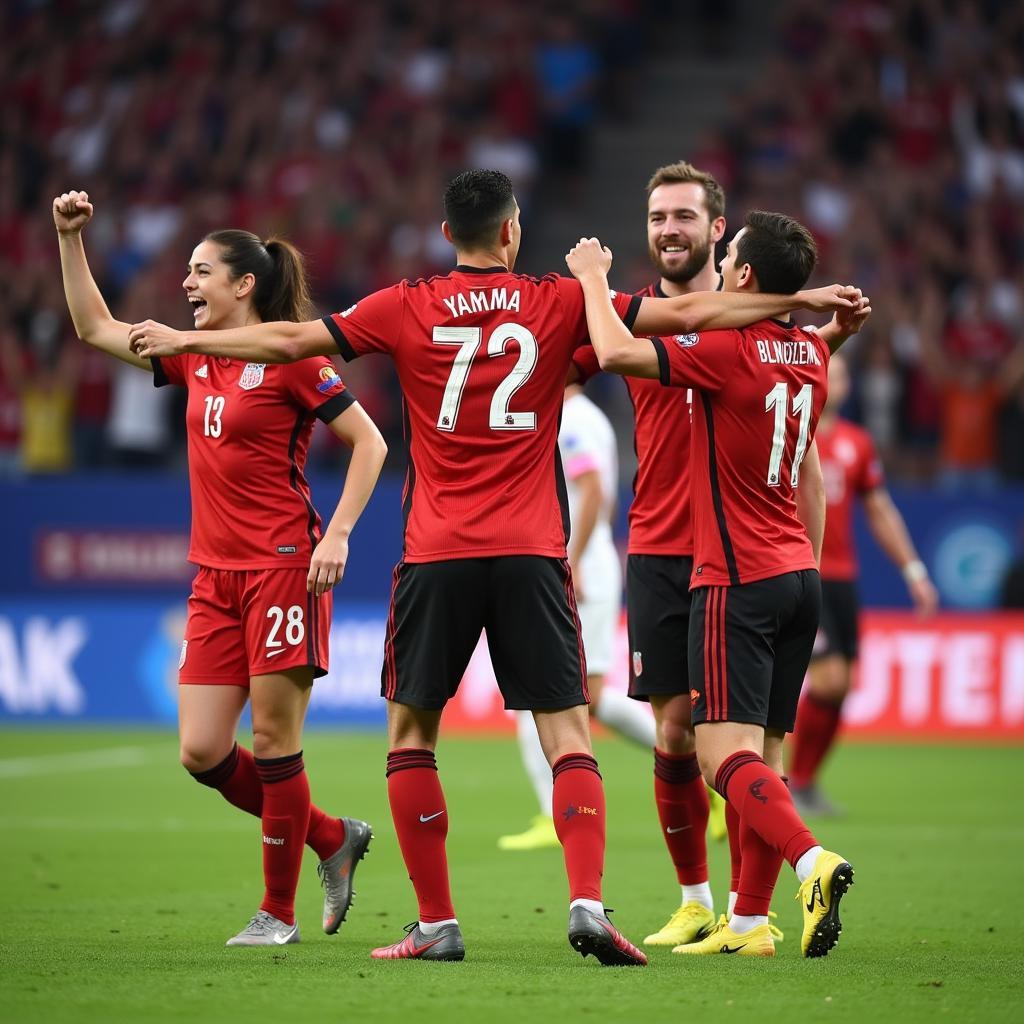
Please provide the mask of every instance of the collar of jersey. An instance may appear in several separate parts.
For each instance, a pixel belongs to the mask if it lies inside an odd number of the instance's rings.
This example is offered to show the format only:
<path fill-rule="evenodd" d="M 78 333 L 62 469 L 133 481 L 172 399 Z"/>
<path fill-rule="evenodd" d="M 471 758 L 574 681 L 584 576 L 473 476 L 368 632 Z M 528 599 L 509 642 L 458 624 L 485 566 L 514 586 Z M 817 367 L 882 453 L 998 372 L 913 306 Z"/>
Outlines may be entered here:
<path fill-rule="evenodd" d="M 483 268 L 464 265 L 456 265 L 455 272 L 487 275 L 500 274 L 506 274 L 510 272 L 505 266 L 496 266 L 488 268 Z"/>

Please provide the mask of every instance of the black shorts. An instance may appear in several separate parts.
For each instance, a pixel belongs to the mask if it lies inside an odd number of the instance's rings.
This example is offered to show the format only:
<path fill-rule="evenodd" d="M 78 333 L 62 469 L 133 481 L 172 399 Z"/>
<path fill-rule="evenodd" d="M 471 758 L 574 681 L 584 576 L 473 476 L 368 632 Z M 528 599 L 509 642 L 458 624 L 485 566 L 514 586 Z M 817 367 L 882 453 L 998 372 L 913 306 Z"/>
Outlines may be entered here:
<path fill-rule="evenodd" d="M 456 559 L 426 563 L 399 563 L 394 570 L 391 604 L 386 634 L 381 693 L 389 700 L 427 710 L 441 710 L 457 690 L 483 629 L 486 633 L 493 669 L 507 709 L 556 710 L 589 703 L 584 651 L 569 567 L 566 560 L 533 556 Z"/>
<path fill-rule="evenodd" d="M 789 732 L 793 729 L 800 692 L 815 640 L 821 608 L 821 587 L 817 570 L 801 570 L 742 585 L 703 587 L 694 591 L 689 638 L 689 663 L 693 724 L 721 721 L 756 724 Z"/>
<path fill-rule="evenodd" d="M 857 660 L 858 650 L 859 616 L 860 606 L 856 585 L 853 581 L 835 580 L 822 580 L 822 607 L 819 627 L 812 656 L 816 658 L 837 655 L 851 662 Z"/>
<path fill-rule="evenodd" d="M 627 622 L 630 654 L 629 695 L 638 700 L 649 700 L 652 695 L 672 696 L 689 692 L 687 648 L 691 601 L 690 584 L 693 562 L 692 557 L 648 555 L 628 555 L 626 586 Z"/>

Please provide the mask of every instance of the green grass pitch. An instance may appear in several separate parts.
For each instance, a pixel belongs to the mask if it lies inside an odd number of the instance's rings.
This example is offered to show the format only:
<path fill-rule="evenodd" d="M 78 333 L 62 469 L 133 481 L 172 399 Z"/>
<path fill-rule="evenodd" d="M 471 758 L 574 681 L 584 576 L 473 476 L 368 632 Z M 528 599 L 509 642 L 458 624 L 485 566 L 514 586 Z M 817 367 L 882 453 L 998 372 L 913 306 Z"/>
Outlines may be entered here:
<path fill-rule="evenodd" d="M 306 757 L 315 799 L 327 809 L 365 817 L 375 824 L 376 839 L 356 878 L 357 900 L 338 937 L 319 931 L 320 891 L 309 851 L 297 902 L 304 942 L 284 949 L 226 949 L 223 941 L 245 924 L 260 900 L 258 825 L 191 780 L 177 764 L 175 739 L 163 733 L 8 730 L 0 732 L 0 871 L 3 913 L 0 931 L 0 1019 L 13 1022 L 230 1021 L 566 1021 L 1004 1021 L 1024 1019 L 1024 901 L 1015 871 L 1024 850 L 1020 792 L 1024 758 L 1019 748 L 853 745 L 839 749 L 827 773 L 829 793 L 849 811 L 843 821 L 815 823 L 820 840 L 853 862 L 857 881 L 844 903 L 842 943 L 824 960 L 806 961 L 799 956 L 800 917 L 794 875 L 784 866 L 774 906 L 786 936 L 774 960 L 679 957 L 654 949 L 648 969 L 604 969 L 572 952 L 565 937 L 566 893 L 560 851 L 499 853 L 496 836 L 523 827 L 534 808 L 511 739 L 443 740 L 438 757 L 450 813 L 449 859 L 468 958 L 461 964 L 372 962 L 368 949 L 398 939 L 416 910 L 387 811 L 382 736 L 317 733 L 307 736 Z M 608 792 L 609 837 L 604 894 L 619 926 L 636 942 L 661 925 L 678 901 L 678 890 L 655 821 L 649 755 L 618 740 L 596 744 Z M 711 851 L 712 884 L 721 905 L 728 885 L 728 852 L 716 844 Z"/>

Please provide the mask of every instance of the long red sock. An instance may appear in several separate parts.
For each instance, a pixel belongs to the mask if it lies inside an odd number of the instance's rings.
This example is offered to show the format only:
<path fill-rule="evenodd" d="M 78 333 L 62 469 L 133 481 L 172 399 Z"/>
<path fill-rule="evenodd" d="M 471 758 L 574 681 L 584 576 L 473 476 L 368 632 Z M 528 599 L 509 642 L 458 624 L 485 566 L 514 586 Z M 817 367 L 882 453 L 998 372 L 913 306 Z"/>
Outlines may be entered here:
<path fill-rule="evenodd" d="M 309 786 L 301 753 L 271 759 L 255 759 L 255 766 L 263 786 L 262 834 L 265 893 L 260 908 L 287 924 L 294 924 L 294 901 L 309 822 L 310 806 Z"/>
<path fill-rule="evenodd" d="M 737 895 L 734 914 L 768 916 L 773 893 L 784 858 L 763 840 L 749 824 L 743 822 L 740 827 L 739 840 L 742 852 L 742 865 L 736 889 Z"/>
<path fill-rule="evenodd" d="M 676 755 L 654 749 L 654 788 L 658 814 L 664 837 L 680 883 L 684 885 L 697 885 L 708 881 L 706 834 L 709 811 L 709 801 L 695 753 L 684 755 Z"/>
<path fill-rule="evenodd" d="M 197 782 L 217 790 L 231 804 L 256 817 L 262 817 L 263 799 L 263 788 L 252 753 L 236 743 L 227 757 L 216 766 L 203 772 L 191 773 Z M 309 825 L 305 841 L 317 854 L 321 861 L 335 853 L 344 842 L 345 832 L 341 819 L 329 815 L 311 803 Z"/>
<path fill-rule="evenodd" d="M 815 781 L 819 768 L 832 747 L 840 725 L 842 703 L 828 702 L 808 693 L 800 701 L 793 738 L 792 755 L 789 771 L 791 781 L 794 786 L 800 788 L 810 785 Z"/>
<path fill-rule="evenodd" d="M 419 920 L 425 923 L 456 918 L 450 891 L 445 844 L 448 830 L 447 809 L 433 752 L 425 749 L 404 748 L 391 751 L 387 757 L 387 781 L 389 802 L 402 855 L 418 900 Z"/>
<path fill-rule="evenodd" d="M 715 787 L 737 810 L 741 822 L 740 838 L 743 849 L 743 829 L 746 825 L 794 866 L 801 855 L 818 843 L 794 807 L 789 791 L 779 775 L 772 771 L 760 756 L 748 750 L 733 753 L 720 764 L 715 781 Z M 745 861 L 746 850 L 742 850 Z"/>
<path fill-rule="evenodd" d="M 553 783 L 553 815 L 556 832 L 562 845 L 569 885 L 570 901 L 578 899 L 601 900 L 601 882 L 603 874 L 606 829 L 605 804 L 603 785 L 597 762 L 591 755 L 582 752 L 568 754 L 558 759 L 552 767 Z"/>
<path fill-rule="evenodd" d="M 740 837 L 740 819 L 738 813 L 731 803 L 726 802 L 725 817 L 727 829 L 731 868 L 730 891 L 738 893 L 742 867 L 742 849 Z"/>

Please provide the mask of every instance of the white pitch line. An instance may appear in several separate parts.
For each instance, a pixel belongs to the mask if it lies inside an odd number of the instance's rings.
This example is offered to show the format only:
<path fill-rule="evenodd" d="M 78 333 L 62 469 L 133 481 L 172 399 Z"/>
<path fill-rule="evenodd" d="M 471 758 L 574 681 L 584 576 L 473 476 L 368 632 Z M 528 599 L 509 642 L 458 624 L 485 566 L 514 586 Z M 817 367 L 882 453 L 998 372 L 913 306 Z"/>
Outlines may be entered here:
<path fill-rule="evenodd" d="M 21 778 L 52 774 L 60 774 L 75 771 L 140 765 L 148 760 L 149 752 L 143 747 L 119 747 L 113 748 L 4 759 L 0 759 L 0 778 Z"/>

